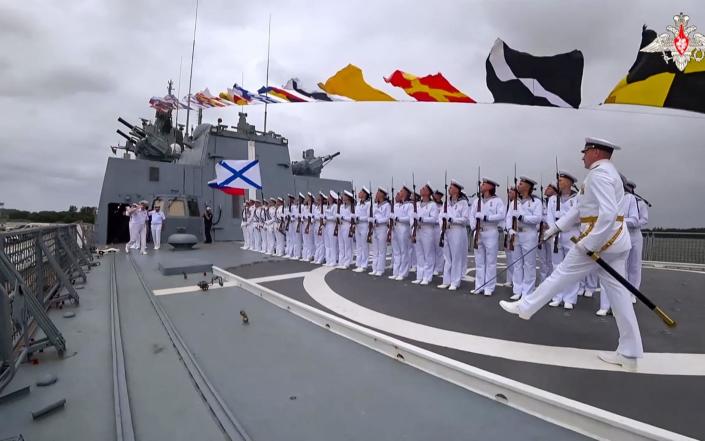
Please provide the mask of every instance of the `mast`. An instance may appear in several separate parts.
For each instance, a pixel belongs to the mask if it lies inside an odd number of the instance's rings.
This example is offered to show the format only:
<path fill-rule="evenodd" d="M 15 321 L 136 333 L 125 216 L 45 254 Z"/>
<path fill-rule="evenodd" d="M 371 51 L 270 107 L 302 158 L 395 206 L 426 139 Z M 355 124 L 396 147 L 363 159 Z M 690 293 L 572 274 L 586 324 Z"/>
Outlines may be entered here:
<path fill-rule="evenodd" d="M 197 22 L 199 0 L 196 0 L 196 6 L 194 24 L 193 38 L 191 60 L 189 82 L 189 86 L 187 104 L 186 129 L 186 136 L 188 136 L 189 130 L 189 123 L 191 104 L 192 83 L 193 69 L 195 49 Z"/>
<path fill-rule="evenodd" d="M 271 31 L 271 12 L 269 16 L 268 34 L 267 57 L 266 74 L 265 97 L 266 99 L 268 96 L 268 89 L 269 83 L 268 83 L 270 60 L 270 53 Z M 268 103 L 265 99 L 264 120 L 264 130 L 265 134 L 267 130 L 267 111 Z"/>

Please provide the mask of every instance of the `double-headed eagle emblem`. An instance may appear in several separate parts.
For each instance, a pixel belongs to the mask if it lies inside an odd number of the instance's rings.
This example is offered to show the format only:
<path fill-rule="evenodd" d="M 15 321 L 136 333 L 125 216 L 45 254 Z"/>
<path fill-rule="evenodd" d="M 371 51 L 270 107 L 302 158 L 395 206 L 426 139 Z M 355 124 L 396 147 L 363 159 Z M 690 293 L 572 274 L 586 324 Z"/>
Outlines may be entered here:
<path fill-rule="evenodd" d="M 705 58 L 705 35 L 695 32 L 696 26 L 688 26 L 689 16 L 681 13 L 673 17 L 676 26 L 667 26 L 667 30 L 671 33 L 664 33 L 658 36 L 648 45 L 640 50 L 642 52 L 661 52 L 665 61 L 673 60 L 674 63 L 679 70 L 683 71 L 688 63 L 692 60 L 699 62 Z"/>

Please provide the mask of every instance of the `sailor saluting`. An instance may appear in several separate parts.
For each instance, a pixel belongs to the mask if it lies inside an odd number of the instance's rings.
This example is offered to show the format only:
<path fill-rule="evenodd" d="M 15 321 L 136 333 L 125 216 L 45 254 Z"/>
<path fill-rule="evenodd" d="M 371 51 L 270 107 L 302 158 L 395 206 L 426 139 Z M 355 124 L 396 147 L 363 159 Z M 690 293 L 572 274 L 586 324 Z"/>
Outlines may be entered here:
<path fill-rule="evenodd" d="M 620 207 L 625 196 L 620 174 L 610 159 L 617 146 L 610 142 L 594 138 L 587 138 L 582 152 L 584 165 L 589 170 L 576 205 L 544 233 L 543 241 L 559 232 L 570 230 L 577 220 L 581 225 L 581 232 L 576 241 L 576 245 L 568 251 L 564 259 L 553 272 L 533 293 L 516 302 L 501 301 L 500 306 L 507 311 L 528 320 L 553 297 L 577 284 L 588 274 L 596 268 L 596 261 L 590 255 L 597 254 L 620 275 L 624 275 L 626 261 L 631 245 Z M 619 365 L 630 370 L 636 370 L 637 359 L 644 355 L 639 328 L 629 293 L 626 288 L 613 277 L 609 275 L 603 267 L 599 267 L 598 274 L 608 293 L 619 332 L 619 342 L 616 352 L 598 354 L 599 358 L 608 363 Z"/>

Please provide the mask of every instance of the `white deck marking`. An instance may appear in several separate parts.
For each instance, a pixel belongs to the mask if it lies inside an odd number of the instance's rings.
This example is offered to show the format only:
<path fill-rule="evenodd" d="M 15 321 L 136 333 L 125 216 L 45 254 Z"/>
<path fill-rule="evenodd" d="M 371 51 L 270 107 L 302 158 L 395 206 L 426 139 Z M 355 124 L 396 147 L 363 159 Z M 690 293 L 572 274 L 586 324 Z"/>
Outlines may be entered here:
<path fill-rule="evenodd" d="M 306 276 L 311 271 L 302 272 L 292 273 L 277 275 L 248 279 L 248 281 L 255 283 L 265 283 L 270 282 L 290 279 L 295 278 L 302 278 Z"/>
<path fill-rule="evenodd" d="M 204 292 L 198 286 L 194 285 L 187 286 L 179 287 L 153 290 L 154 295 L 159 296 L 177 294 L 197 292 Z M 233 282 L 225 282 L 223 287 L 230 287 L 237 286 L 237 284 Z M 217 284 L 213 284 L 215 285 L 209 286 L 209 291 L 222 288 Z"/>
<path fill-rule="evenodd" d="M 619 367 L 607 364 L 597 358 L 598 350 L 532 344 L 479 336 L 441 329 L 417 323 L 380 313 L 354 303 L 336 293 L 325 281 L 325 275 L 333 269 L 326 267 L 321 267 L 309 272 L 304 278 L 304 287 L 309 295 L 321 305 L 349 319 L 370 327 L 399 336 L 422 342 L 479 354 L 519 361 L 558 366 L 606 371 L 624 371 Z M 705 376 L 705 354 L 665 353 L 647 353 L 639 362 L 638 373 L 668 375 L 688 375 Z M 609 351 L 614 348 L 604 348 Z"/>
<path fill-rule="evenodd" d="M 177 294 L 190 293 L 203 292 L 197 285 L 189 285 L 187 286 L 154 290 L 153 291 L 154 295 L 159 296 Z M 296 273 L 292 273 L 277 275 L 256 278 L 248 279 L 250 281 L 254 283 L 264 283 L 295 278 L 302 278 L 309 272 L 298 272 Z M 210 290 L 237 286 L 237 283 L 233 282 L 224 282 L 223 287 L 216 283 L 208 287 L 210 292 Z"/>

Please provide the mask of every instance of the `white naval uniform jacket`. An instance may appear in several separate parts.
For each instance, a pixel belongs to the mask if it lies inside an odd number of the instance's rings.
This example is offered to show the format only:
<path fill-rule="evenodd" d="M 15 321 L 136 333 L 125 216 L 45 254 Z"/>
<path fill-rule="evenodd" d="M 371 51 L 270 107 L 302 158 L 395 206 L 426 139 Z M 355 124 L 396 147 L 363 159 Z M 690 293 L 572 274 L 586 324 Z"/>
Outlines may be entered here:
<path fill-rule="evenodd" d="M 391 207 L 390 203 L 385 201 L 380 204 L 375 204 L 374 211 L 373 209 L 374 225 L 375 227 L 386 226 L 388 222 L 391 215 Z"/>
<path fill-rule="evenodd" d="M 623 222 L 617 220 L 618 216 L 623 216 L 620 210 L 624 196 L 623 184 L 620 175 L 613 163 L 606 158 L 593 163 L 586 177 L 578 199 L 578 203 L 564 216 L 556 222 L 556 226 L 562 231 L 569 229 L 575 222 L 581 222 L 581 231 L 585 232 L 590 228 L 589 233 L 579 241 L 587 250 L 599 251 L 613 239 L 611 246 L 603 252 L 619 253 L 628 251 L 631 247 L 631 243 Z M 588 221 L 592 219 L 597 219 L 594 223 Z"/>
<path fill-rule="evenodd" d="M 504 203 L 498 196 L 492 196 L 488 199 L 483 198 L 481 203 L 480 212 L 477 212 L 477 198 L 474 199 L 471 206 L 470 219 L 471 226 L 474 231 L 477 227 L 477 218 L 478 216 L 482 218 L 481 227 L 483 231 L 487 231 L 491 229 L 497 229 L 497 226 L 502 224 L 506 216 L 506 211 Z"/>
<path fill-rule="evenodd" d="M 557 210 L 557 196 L 551 196 L 549 199 L 547 209 L 547 221 L 550 227 L 555 226 L 557 221 L 568 213 L 577 203 L 578 199 L 577 194 L 571 194 L 569 197 L 561 196 L 561 203 L 560 210 Z M 580 224 L 578 219 L 573 225 L 566 225 L 565 233 L 570 235 L 571 234 L 577 236 L 579 233 Z"/>
<path fill-rule="evenodd" d="M 370 201 L 363 202 L 359 202 L 356 204 L 355 213 L 356 222 L 358 225 L 363 224 L 367 224 L 370 220 L 369 215 L 370 205 L 369 207 Z"/>
<path fill-rule="evenodd" d="M 519 200 L 516 215 L 521 218 L 518 223 L 519 232 L 525 232 L 538 231 L 538 227 L 543 217 L 543 205 L 540 198 L 532 197 L 531 196 L 527 198 Z"/>
<path fill-rule="evenodd" d="M 416 217 L 418 220 L 418 231 L 424 230 L 428 229 L 432 231 L 438 223 L 439 207 L 435 202 L 430 201 L 426 202 L 421 201 L 417 203 L 417 212 Z M 413 205 L 412 207 L 412 213 L 413 211 Z"/>

